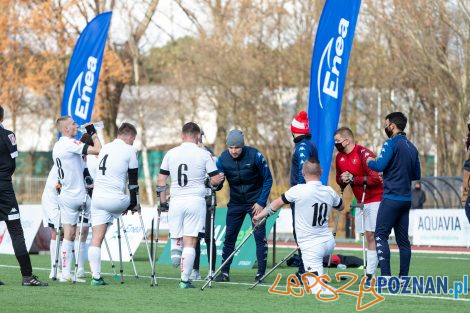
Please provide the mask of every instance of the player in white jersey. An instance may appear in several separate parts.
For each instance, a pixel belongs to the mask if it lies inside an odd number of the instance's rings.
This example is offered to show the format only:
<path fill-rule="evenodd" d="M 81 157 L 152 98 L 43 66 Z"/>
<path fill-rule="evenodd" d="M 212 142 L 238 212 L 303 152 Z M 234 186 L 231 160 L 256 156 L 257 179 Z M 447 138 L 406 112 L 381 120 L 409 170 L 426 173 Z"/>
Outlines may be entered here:
<path fill-rule="evenodd" d="M 195 256 L 195 249 L 198 238 L 198 233 L 204 228 L 206 211 L 205 192 L 206 194 L 205 182 L 206 174 L 210 176 L 210 181 L 213 186 L 219 185 L 224 175 L 219 173 L 210 152 L 197 146 L 201 135 L 200 127 L 192 121 L 184 125 L 182 129 L 182 144 L 168 151 L 164 157 L 161 165 L 157 189 L 161 190 L 160 195 L 160 203 L 166 204 L 166 194 L 165 189 L 167 178 L 171 176 L 171 199 L 168 216 L 170 236 L 172 240 L 183 238 L 183 247 L 181 262 L 181 277 L 180 288 L 194 288 L 189 279 L 193 267 Z"/>
<path fill-rule="evenodd" d="M 51 270 L 49 278 L 53 278 L 54 274 L 54 270 L 56 246 L 56 235 L 57 237 L 56 228 L 59 221 L 59 213 L 58 200 L 56 186 L 58 182 L 57 175 L 57 167 L 53 165 L 48 175 L 42 197 L 43 226 L 44 228 L 49 227 L 51 233 L 50 248 L 51 266 Z"/>
<path fill-rule="evenodd" d="M 328 217 L 332 208 L 342 211 L 344 207 L 342 200 L 336 192 L 331 187 L 322 185 L 320 180 L 321 174 L 321 168 L 317 159 L 309 158 L 304 164 L 302 170 L 306 183 L 297 185 L 292 187 L 253 218 L 253 222 L 255 223 L 264 217 L 272 214 L 285 204 L 295 203 L 296 210 L 295 219 L 295 229 L 297 236 L 297 242 L 302 252 L 302 259 L 304 263 L 306 271 L 311 273 L 316 276 L 321 276 L 323 273 L 323 257 L 332 253 L 335 246 L 335 240 L 328 226 Z M 322 288 L 318 283 L 311 291 L 315 294 Z M 314 284 L 315 279 L 311 277 L 307 277 L 310 286 Z M 324 294 L 332 293 L 326 289 L 322 289 Z"/>
<path fill-rule="evenodd" d="M 71 281 L 71 276 L 72 254 L 76 231 L 79 220 L 80 208 L 81 208 L 86 195 L 84 179 L 88 174 L 85 170 L 84 163 L 81 155 L 98 154 L 101 149 L 101 143 L 97 135 L 94 126 L 90 123 L 86 123 L 86 130 L 94 142 L 94 146 L 91 146 L 74 139 L 78 132 L 78 126 L 70 116 L 63 116 L 57 120 L 56 124 L 58 131 L 63 135 L 55 144 L 53 150 L 53 160 L 57 169 L 57 177 L 60 182 L 61 187 L 58 201 L 61 212 L 61 220 L 64 230 L 64 238 L 61 251 L 62 261 L 62 273 L 60 281 Z"/>
<path fill-rule="evenodd" d="M 137 134 L 136 128 L 131 123 L 123 123 L 119 128 L 117 132 L 117 138 L 110 143 L 104 145 L 98 157 L 98 169 L 95 177 L 93 195 L 91 206 L 92 238 L 88 252 L 92 276 L 91 286 L 106 285 L 101 275 L 101 246 L 105 236 L 108 226 L 112 224 L 114 219 L 119 217 L 125 210 L 137 210 L 138 205 L 137 200 L 138 188 L 138 163 L 136 151 L 132 146 Z M 125 193 L 126 183 L 129 179 L 129 185 L 130 197 Z"/>

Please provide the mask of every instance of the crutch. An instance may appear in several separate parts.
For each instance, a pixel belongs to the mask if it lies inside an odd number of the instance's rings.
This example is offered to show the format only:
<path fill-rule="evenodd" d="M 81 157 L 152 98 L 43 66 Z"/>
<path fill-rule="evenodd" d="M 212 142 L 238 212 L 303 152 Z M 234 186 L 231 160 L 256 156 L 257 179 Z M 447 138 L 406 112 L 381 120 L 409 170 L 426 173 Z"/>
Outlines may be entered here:
<path fill-rule="evenodd" d="M 216 197 L 215 193 L 216 189 L 217 188 L 211 187 L 211 198 L 210 215 L 211 213 L 210 220 L 210 245 L 209 250 L 209 274 L 208 276 L 210 280 L 209 281 L 209 288 L 213 287 L 212 286 L 212 281 L 213 273 L 212 269 L 213 255 L 213 249 L 214 227 L 214 220 L 216 205 Z"/>
<path fill-rule="evenodd" d="M 117 222 L 117 234 L 118 242 L 119 258 L 119 262 L 120 270 L 119 268 L 120 274 L 120 280 L 121 284 L 124 284 L 123 271 L 122 251 L 121 247 L 121 243 L 120 224 L 120 220 L 118 217 Z"/>
<path fill-rule="evenodd" d="M 158 246 L 159 238 L 159 230 L 161 218 L 161 212 L 165 212 L 169 211 L 167 206 L 162 206 L 161 203 L 161 197 L 160 199 L 161 192 L 166 190 L 167 186 L 166 184 L 165 187 L 156 186 L 158 187 L 156 189 L 158 202 L 157 213 L 156 227 L 155 244 L 155 249 L 153 249 L 153 256 L 151 259 L 153 264 L 152 265 L 152 278 L 153 276 L 152 285 L 150 286 L 158 285 L 156 281 L 155 269 L 156 267 L 156 255 Z M 152 248 L 153 246 L 153 223 L 154 219 L 152 219 Z"/>
<path fill-rule="evenodd" d="M 285 262 L 293 255 L 299 250 L 299 246 L 292 251 L 283 259 L 278 263 L 269 271 L 253 284 L 249 289 L 253 289 L 255 287 L 266 278 L 280 266 Z"/>
<path fill-rule="evenodd" d="M 155 275 L 155 271 L 154 262 L 151 255 L 147 236 L 141 212 L 141 208 L 140 203 L 139 196 L 137 193 L 137 211 L 139 216 L 141 227 L 143 234 L 150 264 L 151 268 L 151 286 L 158 286 Z"/>
<path fill-rule="evenodd" d="M 333 229 L 333 234 L 334 240 L 336 237 L 337 229 L 339 220 L 340 212 L 338 211 L 336 215 L 335 222 L 334 231 Z M 327 270 L 327 274 L 329 277 L 329 272 L 331 264 L 331 261 L 334 249 L 330 254 L 328 259 Z M 344 187 L 341 187 L 341 200 L 343 199 L 344 189 Z"/>
<path fill-rule="evenodd" d="M 59 253 L 61 241 L 62 226 L 61 223 L 61 213 L 59 203 L 58 205 L 58 209 L 59 213 L 58 224 L 54 226 L 56 226 L 56 239 L 55 254 L 55 258 L 53 268 L 53 275 L 52 279 L 57 281 L 57 277 L 59 262 Z M 61 186 L 59 181 L 56 185 L 57 196 L 60 194 Z"/>
<path fill-rule="evenodd" d="M 104 241 L 105 245 L 109 258 L 111 265 L 112 270 L 114 275 L 115 280 L 118 280 L 118 276 L 115 269 L 115 265 L 112 259 L 112 258 L 108 243 L 106 239 L 106 237 L 104 237 Z"/>
<path fill-rule="evenodd" d="M 127 233 L 126 227 L 122 217 L 121 215 L 119 218 L 122 225 L 123 231 L 123 232 L 128 250 L 131 262 L 132 263 L 136 279 L 137 278 L 139 278 L 136 268 L 135 263 L 133 257 L 133 255 L 128 238 Z"/>
<path fill-rule="evenodd" d="M 221 265 L 216 271 L 214 274 L 214 276 L 210 277 L 208 281 L 202 286 L 201 290 L 204 290 L 205 287 L 212 282 L 212 281 L 226 264 L 229 262 L 242 247 L 246 242 L 254 233 L 259 226 L 260 226 L 266 221 L 267 217 L 264 217 L 256 223 L 250 232 L 243 240 L 239 245 L 232 253 Z"/>
<path fill-rule="evenodd" d="M 78 265 L 79 255 L 80 257 L 81 243 L 82 235 L 84 220 L 84 216 L 86 207 L 86 203 L 88 194 L 86 191 L 84 200 L 80 208 L 80 217 L 79 236 L 78 241 L 79 243 L 77 252 L 75 256 L 75 266 L 74 270 L 73 283 L 76 283 L 77 279 Z"/>
<path fill-rule="evenodd" d="M 361 221 L 362 229 L 361 235 L 362 239 L 363 262 L 364 277 L 365 276 L 367 276 L 366 265 L 366 261 L 365 242 L 365 221 L 364 223 L 365 218 L 364 203 L 366 192 L 366 183 L 364 183 L 364 190 L 363 192 L 361 204 L 358 207 L 361 209 L 362 213 L 362 217 Z"/>

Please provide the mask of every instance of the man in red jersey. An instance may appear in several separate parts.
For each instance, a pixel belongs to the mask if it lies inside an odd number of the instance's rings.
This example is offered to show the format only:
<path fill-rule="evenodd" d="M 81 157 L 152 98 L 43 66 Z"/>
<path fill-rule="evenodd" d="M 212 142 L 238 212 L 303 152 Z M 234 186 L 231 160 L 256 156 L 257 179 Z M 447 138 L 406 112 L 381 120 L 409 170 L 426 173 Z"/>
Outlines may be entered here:
<path fill-rule="evenodd" d="M 369 281 L 374 276 L 378 263 L 378 259 L 374 235 L 378 210 L 383 193 L 383 183 L 377 172 L 375 172 L 369 169 L 366 162 L 367 158 L 371 157 L 376 158 L 375 154 L 368 149 L 355 143 L 354 136 L 351 130 L 346 127 L 340 127 L 334 134 L 335 146 L 338 151 L 336 158 L 336 181 L 343 190 L 349 184 L 357 200 L 357 204 L 361 204 L 365 191 L 364 206 L 364 210 L 356 210 L 356 232 L 363 232 L 361 219 L 364 212 L 364 225 L 367 242 L 367 265 L 366 272 Z"/>

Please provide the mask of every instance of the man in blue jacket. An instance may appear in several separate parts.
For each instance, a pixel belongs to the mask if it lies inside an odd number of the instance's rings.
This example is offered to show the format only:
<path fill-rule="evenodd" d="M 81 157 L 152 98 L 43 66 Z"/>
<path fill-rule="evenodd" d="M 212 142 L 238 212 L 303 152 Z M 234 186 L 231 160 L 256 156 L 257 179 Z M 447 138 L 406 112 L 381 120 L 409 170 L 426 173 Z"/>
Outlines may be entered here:
<path fill-rule="evenodd" d="M 222 263 L 231 255 L 234 249 L 238 234 L 247 213 L 251 218 L 262 210 L 266 205 L 267 201 L 272 185 L 272 176 L 267 161 L 259 151 L 253 147 L 245 146 L 243 133 L 239 130 L 232 130 L 227 137 L 227 143 L 228 149 L 221 154 L 217 161 L 217 165 L 219 172 L 224 173 L 227 180 L 230 186 L 230 199 L 228 203 L 228 208 L 226 220 L 226 232 L 222 257 Z M 267 244 L 265 223 L 254 232 L 256 247 L 258 266 L 258 271 L 255 280 L 259 280 L 265 274 L 267 259 Z M 229 281 L 230 261 L 222 268 L 221 273 L 213 280 L 221 282 Z"/>
<path fill-rule="evenodd" d="M 295 145 L 294 152 L 292 156 L 290 176 L 290 185 L 292 187 L 298 184 L 305 184 L 305 180 L 302 174 L 302 169 L 303 165 L 308 158 L 318 159 L 318 153 L 317 149 L 311 140 L 311 136 L 309 128 L 309 122 L 307 114 L 305 111 L 301 111 L 292 121 L 290 127 L 293 139 Z M 297 240 L 295 229 L 295 202 L 290 203 L 293 223 L 293 230 L 294 239 Z M 300 278 L 300 275 L 305 272 L 304 266 L 300 249 L 299 250 L 300 262 L 298 272 L 296 275 Z"/>
<path fill-rule="evenodd" d="M 384 144 L 380 154 L 376 160 L 369 158 L 367 160 L 368 167 L 373 170 L 379 172 L 383 172 L 384 192 L 382 201 L 379 208 L 375 232 L 377 253 L 381 270 L 381 275 L 387 277 L 391 276 L 390 261 L 390 249 L 388 243 L 389 236 L 393 227 L 400 254 L 400 268 L 399 277 L 408 276 L 411 258 L 411 249 L 408 237 L 409 215 L 411 204 L 411 181 L 421 179 L 420 163 L 417 149 L 407 138 L 404 132 L 407 123 L 407 119 L 403 113 L 399 112 L 393 112 L 386 116 L 385 121 L 385 133 L 389 138 Z"/>

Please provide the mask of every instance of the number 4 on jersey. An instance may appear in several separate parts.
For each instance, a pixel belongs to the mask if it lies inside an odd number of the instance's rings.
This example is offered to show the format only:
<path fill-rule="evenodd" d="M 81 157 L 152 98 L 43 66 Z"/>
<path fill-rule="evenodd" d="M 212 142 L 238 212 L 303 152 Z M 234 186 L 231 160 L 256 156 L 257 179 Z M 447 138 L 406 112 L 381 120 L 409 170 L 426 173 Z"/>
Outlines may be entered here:
<path fill-rule="evenodd" d="M 99 165 L 98 169 L 102 171 L 102 175 L 105 175 L 106 169 L 106 163 L 108 156 L 108 154 L 106 154 L 102 159 L 99 164 Z"/>

